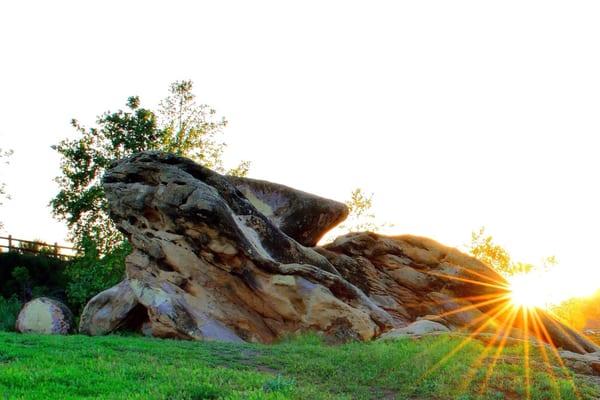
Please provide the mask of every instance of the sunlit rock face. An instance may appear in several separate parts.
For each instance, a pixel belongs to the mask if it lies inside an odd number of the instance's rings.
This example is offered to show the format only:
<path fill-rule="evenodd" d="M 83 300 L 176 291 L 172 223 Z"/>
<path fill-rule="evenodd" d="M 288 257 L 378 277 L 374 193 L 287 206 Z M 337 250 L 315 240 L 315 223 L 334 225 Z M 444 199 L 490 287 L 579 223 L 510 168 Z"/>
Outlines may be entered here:
<path fill-rule="evenodd" d="M 506 281 L 486 265 L 467 255 L 429 239 L 411 236 L 386 237 L 370 233 L 349 233 L 322 247 L 312 247 L 324 233 L 347 216 L 345 205 L 284 186 L 268 182 L 223 176 L 184 158 L 157 152 L 146 152 L 115 162 L 104 178 L 103 183 L 113 220 L 135 248 L 127 260 L 125 282 L 92 298 L 81 316 L 81 331 L 90 334 L 105 334 L 121 329 L 135 329 L 152 336 L 269 343 L 287 334 L 318 330 L 334 340 L 369 340 L 391 330 L 405 327 L 419 319 L 430 319 L 450 329 L 477 332 L 505 330 L 509 333 L 513 326 L 505 323 L 509 310 Z M 574 333 L 575 339 L 561 337 L 558 327 L 550 332 L 564 348 L 580 352 L 590 351 L 589 343 Z"/>
<path fill-rule="evenodd" d="M 30 301 L 23 306 L 17 318 L 16 325 L 16 331 L 23 333 L 58 334 L 69 334 L 73 329 L 73 315 L 66 305 L 56 300 L 44 297 L 41 297 Z"/>

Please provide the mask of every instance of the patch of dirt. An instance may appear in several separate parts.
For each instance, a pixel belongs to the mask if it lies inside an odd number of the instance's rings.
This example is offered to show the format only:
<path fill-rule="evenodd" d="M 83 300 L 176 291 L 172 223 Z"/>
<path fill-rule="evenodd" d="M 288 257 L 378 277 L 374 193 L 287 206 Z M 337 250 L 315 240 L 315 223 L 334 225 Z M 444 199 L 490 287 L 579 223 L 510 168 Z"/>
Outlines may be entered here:
<path fill-rule="evenodd" d="M 239 356 L 236 360 L 236 362 L 244 366 L 252 368 L 257 370 L 257 371 L 273 375 L 283 374 L 283 372 L 270 366 L 262 364 L 256 359 L 263 354 L 255 349 L 244 349 L 239 352 Z"/>

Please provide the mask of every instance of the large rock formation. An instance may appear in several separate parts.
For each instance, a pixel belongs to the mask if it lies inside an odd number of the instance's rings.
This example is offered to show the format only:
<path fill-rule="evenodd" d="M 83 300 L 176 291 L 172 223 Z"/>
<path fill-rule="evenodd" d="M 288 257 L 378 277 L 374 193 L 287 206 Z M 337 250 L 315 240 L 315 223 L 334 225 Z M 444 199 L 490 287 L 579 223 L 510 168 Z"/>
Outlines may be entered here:
<path fill-rule="evenodd" d="M 155 336 L 240 341 L 271 342 L 286 334 L 314 330 L 339 340 L 355 339 L 368 340 L 395 328 L 401 328 L 420 318 L 431 319 L 450 328 L 477 332 L 507 330 L 508 301 L 506 281 L 489 267 L 473 258 L 428 239 L 410 236 L 386 237 L 370 233 L 348 234 L 323 247 L 312 247 L 326 231 L 345 218 L 348 210 L 341 204 L 270 182 L 222 176 L 187 159 L 164 153 L 146 152 L 115 162 L 103 181 L 113 220 L 134 246 L 134 251 L 127 259 L 127 279 L 119 285 L 98 295 L 89 302 L 82 315 L 80 329 L 87 334 L 105 334 L 121 328 L 136 329 Z M 550 341 L 567 349 L 580 352 L 597 350 L 590 342 L 553 320 L 547 320 Z"/>
<path fill-rule="evenodd" d="M 92 299 L 82 316 L 81 331 L 89 333 L 108 332 L 130 321 L 136 321 L 155 336 L 203 339 L 239 340 L 270 342 L 284 334 L 307 330 L 317 330 L 339 338 L 371 339 L 393 326 L 392 318 L 359 289 L 343 278 L 327 259 L 284 233 L 284 228 L 303 241 L 314 241 L 346 211 L 343 206 L 316 206 L 317 197 L 277 185 L 256 184 L 256 181 L 231 180 L 183 158 L 161 153 L 143 153 L 116 163 L 104 177 L 104 186 L 111 208 L 111 216 L 135 248 L 126 265 L 128 283 L 137 304 L 121 299 L 119 293 L 128 292 L 123 287 L 104 292 Z M 239 190 L 238 185 L 260 201 L 262 210 L 272 210 L 271 218 L 266 216 Z M 299 210 L 300 214 L 280 212 L 281 204 Z M 93 321 L 102 321 L 100 330 Z M 143 316 L 128 315 L 135 311 Z"/>

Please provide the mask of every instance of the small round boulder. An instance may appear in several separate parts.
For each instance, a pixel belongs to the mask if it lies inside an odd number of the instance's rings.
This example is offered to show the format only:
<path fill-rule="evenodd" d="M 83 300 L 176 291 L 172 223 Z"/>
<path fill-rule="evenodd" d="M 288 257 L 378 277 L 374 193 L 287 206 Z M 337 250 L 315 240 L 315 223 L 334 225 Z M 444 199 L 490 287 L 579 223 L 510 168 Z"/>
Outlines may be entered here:
<path fill-rule="evenodd" d="M 393 329 L 380 336 L 379 340 L 390 340 L 407 337 L 416 336 L 420 336 L 442 332 L 449 332 L 450 330 L 445 326 L 440 323 L 433 321 L 422 319 L 414 322 L 405 327 Z"/>
<path fill-rule="evenodd" d="M 73 315 L 66 305 L 56 300 L 44 297 L 40 297 L 25 304 L 19 313 L 16 324 L 16 328 L 17 332 L 26 333 L 55 334 L 65 335 L 73 330 Z"/>

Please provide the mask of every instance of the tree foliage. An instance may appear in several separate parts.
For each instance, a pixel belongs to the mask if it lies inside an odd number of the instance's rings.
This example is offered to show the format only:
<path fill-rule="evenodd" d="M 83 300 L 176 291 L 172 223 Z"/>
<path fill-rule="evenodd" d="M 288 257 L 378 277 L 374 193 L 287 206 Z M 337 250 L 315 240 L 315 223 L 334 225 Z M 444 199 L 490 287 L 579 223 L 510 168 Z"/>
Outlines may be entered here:
<path fill-rule="evenodd" d="M 216 118 L 216 110 L 205 104 L 198 105 L 193 94 L 191 81 L 179 81 L 171 84 L 169 95 L 161 101 L 159 111 L 159 120 L 164 130 L 161 149 L 165 151 L 189 157 L 209 168 L 220 172 L 224 171 L 222 159 L 225 144 L 219 141 L 217 137 L 227 125 L 227 121 L 224 117 Z"/>
<path fill-rule="evenodd" d="M 573 297 L 551 307 L 550 310 L 554 315 L 569 326 L 579 330 L 584 328 L 588 319 L 592 320 L 599 317 L 597 304 L 599 300 L 598 292 L 596 295 L 590 298 Z"/>
<path fill-rule="evenodd" d="M 390 227 L 394 225 L 378 223 L 375 215 L 373 211 L 373 193 L 367 195 L 362 188 L 355 188 L 351 193 L 349 198 L 345 203 L 349 210 L 349 214 L 346 220 L 335 228 L 326 234 L 321 241 L 326 242 L 332 241 L 338 236 L 351 232 L 366 232 L 364 231 L 376 232 L 385 227 Z"/>
<path fill-rule="evenodd" d="M 106 251 L 123 240 L 122 236 L 115 228 L 108 216 L 108 207 L 100 181 L 105 170 L 113 159 L 120 158 L 142 150 L 155 148 L 161 137 L 156 121 L 156 117 L 152 111 L 140 107 L 139 97 L 129 97 L 126 109 L 115 112 L 106 112 L 97 119 L 97 127 L 87 129 L 74 119 L 71 123 L 78 133 L 78 137 L 74 139 L 66 139 L 53 147 L 61 156 L 61 175 L 55 179 L 61 190 L 50 202 L 54 216 L 66 221 L 70 231 L 71 240 L 80 247 L 86 238 L 96 241 Z"/>
<path fill-rule="evenodd" d="M 373 194 L 367 195 L 364 193 L 362 188 L 356 188 L 351 192 L 350 199 L 345 202 L 345 203 L 349 210 L 349 214 L 347 220 L 339 228 L 350 232 L 371 231 L 376 231 L 379 227 L 375 222 L 375 216 L 372 210 L 372 204 Z"/>
<path fill-rule="evenodd" d="M 481 227 L 478 231 L 473 231 L 471 234 L 471 241 L 469 245 L 469 252 L 476 258 L 498 271 L 505 273 L 510 273 L 512 261 L 510 256 L 506 250 L 501 246 L 493 242 L 493 237 L 490 235 L 486 235 L 485 228 Z"/>
<path fill-rule="evenodd" d="M 54 216 L 67 222 L 70 232 L 70 238 L 77 246 L 83 248 L 84 240 L 91 240 L 96 244 L 100 254 L 105 254 L 124 240 L 108 216 L 108 205 L 100 182 L 103 174 L 112 161 L 145 150 L 162 150 L 189 157 L 219 172 L 225 172 L 222 157 L 225 145 L 217 139 L 228 122 L 223 118 L 218 118 L 214 109 L 206 105 L 196 104 L 192 81 L 177 81 L 170 85 L 169 95 L 161 102 L 157 113 L 140 106 L 140 99 L 134 96 L 129 98 L 124 109 L 113 112 L 107 112 L 98 117 L 96 127 L 86 128 L 76 120 L 72 120 L 72 125 L 78 133 L 75 139 L 65 139 L 53 147 L 61 156 L 61 175 L 55 179 L 61 189 L 50 203 Z M 240 175 L 247 173 L 248 163 L 244 162 L 230 172 Z"/>
<path fill-rule="evenodd" d="M 534 265 L 517 261 L 513 261 L 505 248 L 494 242 L 492 235 L 487 235 L 484 227 L 481 227 L 480 229 L 471 233 L 471 241 L 468 246 L 468 251 L 476 258 L 493 268 L 500 273 L 506 276 L 529 272 L 534 269 Z M 556 258 L 553 256 L 545 258 L 539 268 L 547 269 L 557 264 Z"/>
<path fill-rule="evenodd" d="M 61 175 L 56 178 L 60 190 L 50 203 L 55 217 L 66 222 L 70 231 L 70 238 L 80 250 L 80 256 L 70 264 L 66 272 L 68 281 L 66 290 L 69 303 L 79 312 L 92 296 L 120 281 L 124 276 L 125 258 L 132 249 L 109 217 L 109 209 L 101 183 L 102 176 L 113 160 L 125 157 L 137 152 L 147 150 L 161 150 L 188 157 L 218 172 L 243 176 L 248 172 L 249 162 L 243 162 L 233 169 L 226 172 L 222 159 L 225 145 L 219 138 L 228 122 L 223 118 L 219 118 L 213 108 L 196 102 L 191 81 L 177 81 L 170 85 L 168 96 L 162 100 L 156 112 L 141 106 L 140 98 L 133 96 L 128 99 L 125 107 L 115 112 L 106 112 L 98 117 L 94 127 L 88 128 L 73 119 L 72 124 L 77 134 L 74 139 L 65 139 L 53 147 L 61 156 Z"/>

